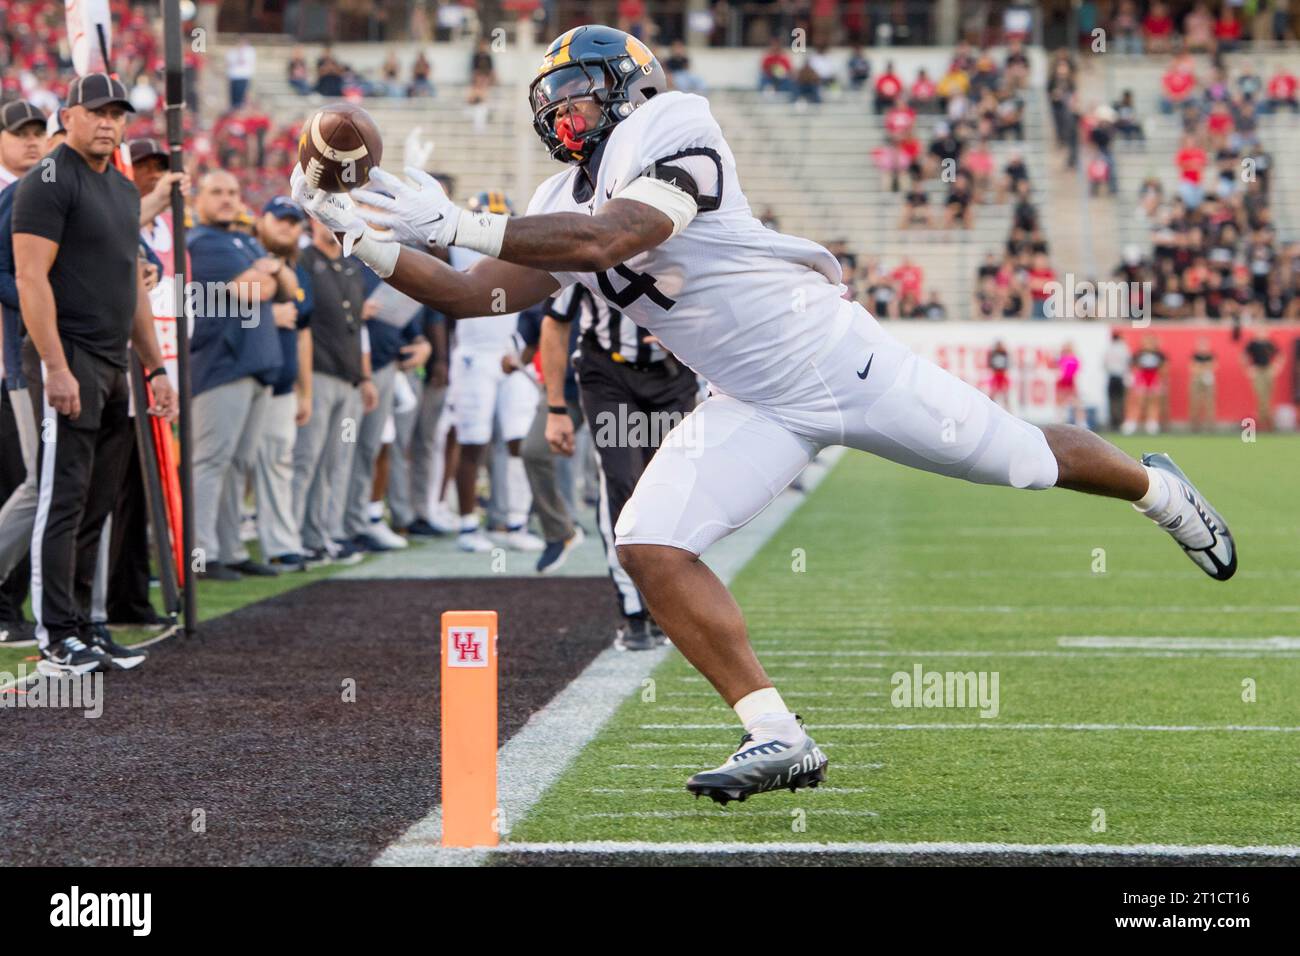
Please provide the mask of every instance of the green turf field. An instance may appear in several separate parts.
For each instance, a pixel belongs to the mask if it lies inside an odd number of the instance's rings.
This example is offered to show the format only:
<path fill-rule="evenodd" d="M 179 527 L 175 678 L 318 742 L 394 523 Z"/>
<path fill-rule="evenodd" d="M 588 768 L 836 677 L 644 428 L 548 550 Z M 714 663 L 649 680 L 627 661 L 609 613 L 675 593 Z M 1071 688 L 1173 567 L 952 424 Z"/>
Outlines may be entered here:
<path fill-rule="evenodd" d="M 1034 843 L 1300 844 L 1300 519 L 1293 498 L 1300 447 L 1294 439 L 1170 438 L 1122 441 L 1127 451 L 1167 450 L 1224 514 L 1237 536 L 1241 569 L 1226 585 L 1203 576 L 1167 536 L 1122 504 L 1059 491 L 1021 492 L 944 480 L 850 452 L 734 582 L 761 659 L 830 759 L 829 780 L 820 790 L 766 794 L 723 809 L 688 796 L 681 786 L 692 771 L 721 764 L 740 737 L 735 717 L 677 654 L 655 673 L 653 692 L 633 695 L 510 837 L 510 841 L 960 841 Z M 998 716 L 982 719 L 974 709 L 894 707 L 890 676 L 920 664 L 926 671 L 999 673 Z M 1291 649 L 1220 647 L 1199 650 L 1072 646 L 1060 639 L 1138 637 L 1252 639 L 1292 637 Z M 1245 680 L 1254 681 L 1256 701 L 1243 702 Z"/>

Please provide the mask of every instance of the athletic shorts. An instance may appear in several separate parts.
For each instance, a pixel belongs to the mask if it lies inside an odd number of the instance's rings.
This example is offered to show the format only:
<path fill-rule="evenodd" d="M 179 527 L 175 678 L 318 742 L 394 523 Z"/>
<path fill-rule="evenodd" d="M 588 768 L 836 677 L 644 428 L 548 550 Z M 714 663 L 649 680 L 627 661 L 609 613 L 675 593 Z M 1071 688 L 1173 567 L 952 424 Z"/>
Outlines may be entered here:
<path fill-rule="evenodd" d="M 485 445 L 491 442 L 495 425 L 505 442 L 520 440 L 527 435 L 538 407 L 538 386 L 524 370 L 505 374 L 501 368 L 502 353 L 455 349 L 452 354 L 449 367 L 450 380 L 448 394 L 451 422 L 455 426 L 458 443 L 468 445 Z"/>
<path fill-rule="evenodd" d="M 846 302 L 847 320 L 810 362 L 800 388 L 778 400 L 754 403 L 714 392 L 671 431 L 645 470 L 615 527 L 617 544 L 665 544 L 698 554 L 755 517 L 793 480 L 824 446 L 843 445 L 926 471 L 979 483 L 1040 489 L 1055 485 L 1058 466 L 1041 429 L 1010 415 L 984 393 L 917 355 L 887 334 L 862 305 Z"/>
<path fill-rule="evenodd" d="M 1133 385 L 1134 391 L 1138 393 L 1150 393 L 1158 391 L 1160 387 L 1160 375 L 1158 369 L 1150 369 L 1140 368 L 1135 371 Z"/>

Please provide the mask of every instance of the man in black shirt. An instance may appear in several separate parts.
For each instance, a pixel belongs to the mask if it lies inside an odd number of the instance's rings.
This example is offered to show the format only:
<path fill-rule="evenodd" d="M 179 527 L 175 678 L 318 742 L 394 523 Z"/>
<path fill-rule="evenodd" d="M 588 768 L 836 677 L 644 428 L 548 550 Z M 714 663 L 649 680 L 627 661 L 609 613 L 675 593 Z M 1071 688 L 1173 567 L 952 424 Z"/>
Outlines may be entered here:
<path fill-rule="evenodd" d="M 1250 377 L 1257 402 L 1257 417 L 1260 430 L 1272 430 L 1272 397 L 1277 376 L 1284 362 L 1284 355 L 1270 339 L 1267 329 L 1261 325 L 1256 327 L 1251 339 L 1244 348 L 1243 361 Z"/>
<path fill-rule="evenodd" d="M 21 179 L 14 199 L 13 244 L 22 318 L 28 334 L 22 363 L 43 437 L 39 451 L 40 494 L 32 544 L 32 601 L 44 672 L 70 674 L 136 666 L 144 657 L 90 631 L 85 610 L 76 599 L 74 580 L 90 580 L 104 518 L 112 509 L 131 448 L 132 427 L 128 415 L 128 343 L 133 344 L 154 387 L 152 414 L 174 418 L 177 398 L 166 378 L 138 256 L 140 200 L 133 183 L 110 165 L 121 142 L 130 105 L 123 85 L 105 74 L 87 74 L 74 80 L 61 116 L 68 139 Z"/>

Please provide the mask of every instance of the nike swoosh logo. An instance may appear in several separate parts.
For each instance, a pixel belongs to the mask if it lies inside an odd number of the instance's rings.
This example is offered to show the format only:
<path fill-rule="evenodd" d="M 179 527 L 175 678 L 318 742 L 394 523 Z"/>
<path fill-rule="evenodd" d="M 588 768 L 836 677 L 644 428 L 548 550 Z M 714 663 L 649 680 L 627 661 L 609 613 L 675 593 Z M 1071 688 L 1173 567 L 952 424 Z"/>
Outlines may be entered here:
<path fill-rule="evenodd" d="M 608 199 L 612 198 L 612 188 L 607 188 L 606 193 L 606 198 Z"/>
<path fill-rule="evenodd" d="M 444 218 L 444 214 L 438 214 L 432 221 L 431 219 L 431 224 L 436 223 L 440 221 Z"/>
<path fill-rule="evenodd" d="M 874 356 L 874 352 L 869 358 L 865 368 L 857 374 L 860 380 L 865 380 L 869 373 Z"/>

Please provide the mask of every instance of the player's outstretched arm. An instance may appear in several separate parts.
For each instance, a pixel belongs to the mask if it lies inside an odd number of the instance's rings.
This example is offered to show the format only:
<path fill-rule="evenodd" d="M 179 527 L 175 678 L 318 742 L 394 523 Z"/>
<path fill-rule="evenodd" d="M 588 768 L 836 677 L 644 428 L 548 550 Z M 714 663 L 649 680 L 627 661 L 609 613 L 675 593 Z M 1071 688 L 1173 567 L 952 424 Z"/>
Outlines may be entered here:
<path fill-rule="evenodd" d="M 513 218 L 507 222 L 499 257 L 509 262 L 562 272 L 602 272 L 658 245 L 672 236 L 674 223 L 663 212 L 639 201 L 616 198 L 606 203 L 597 214 L 588 216 L 576 213 L 553 213 Z"/>
<path fill-rule="evenodd" d="M 547 272 L 491 258 L 480 259 L 467 271 L 458 271 L 433 256 L 409 247 L 403 247 L 387 282 L 399 291 L 453 318 L 466 318 L 516 312 L 540 302 L 559 288 L 559 283 Z"/>
<path fill-rule="evenodd" d="M 437 180 L 418 169 L 408 168 L 409 183 L 383 170 L 375 170 L 370 176 L 372 187 L 354 191 L 358 215 L 369 227 L 385 231 L 396 241 L 408 246 L 462 246 L 498 259 L 551 272 L 601 272 L 662 243 L 679 231 L 696 211 L 695 197 L 674 185 L 655 183 L 639 188 L 637 198 L 615 198 L 605 203 L 597 214 L 549 213 L 518 217 L 464 210 L 451 201 Z M 678 222 L 652 202 L 677 210 Z"/>

